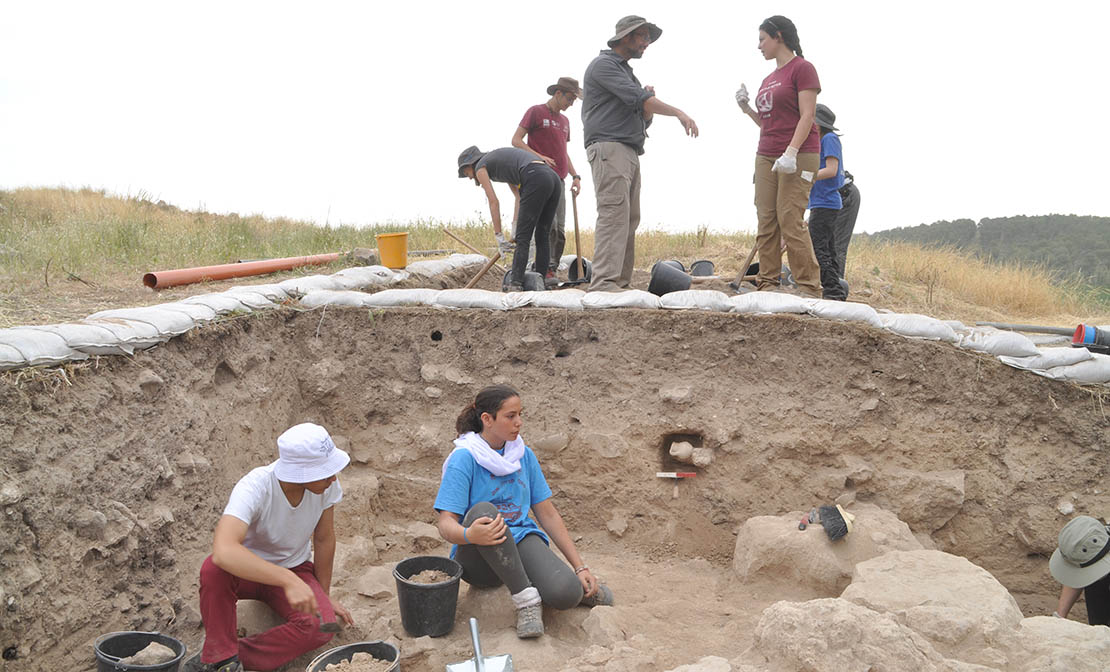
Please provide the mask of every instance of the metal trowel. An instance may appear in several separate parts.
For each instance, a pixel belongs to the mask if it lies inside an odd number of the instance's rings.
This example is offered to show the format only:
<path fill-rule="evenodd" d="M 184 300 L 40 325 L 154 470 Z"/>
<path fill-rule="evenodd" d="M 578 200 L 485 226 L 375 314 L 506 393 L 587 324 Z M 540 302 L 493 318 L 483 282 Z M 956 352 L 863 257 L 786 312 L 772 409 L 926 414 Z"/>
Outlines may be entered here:
<path fill-rule="evenodd" d="M 478 623 L 476 618 L 470 618 L 469 622 L 475 657 L 469 660 L 446 665 L 446 672 L 513 672 L 512 656 L 508 654 L 483 657 L 478 632 Z"/>

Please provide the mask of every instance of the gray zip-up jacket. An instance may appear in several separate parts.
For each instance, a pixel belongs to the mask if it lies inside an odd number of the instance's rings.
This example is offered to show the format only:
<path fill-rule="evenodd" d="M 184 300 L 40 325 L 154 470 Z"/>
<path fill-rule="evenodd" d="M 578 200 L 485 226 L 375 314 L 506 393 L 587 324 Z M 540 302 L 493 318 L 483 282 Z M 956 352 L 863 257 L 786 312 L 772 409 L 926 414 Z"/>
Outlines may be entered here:
<path fill-rule="evenodd" d="M 630 65 L 613 50 L 602 50 L 586 69 L 583 85 L 582 115 L 585 146 L 604 141 L 620 142 L 631 146 L 639 156 L 644 153 L 644 143 L 647 136 L 646 130 L 650 123 L 643 118 L 643 103 L 654 94 L 642 87 Z"/>

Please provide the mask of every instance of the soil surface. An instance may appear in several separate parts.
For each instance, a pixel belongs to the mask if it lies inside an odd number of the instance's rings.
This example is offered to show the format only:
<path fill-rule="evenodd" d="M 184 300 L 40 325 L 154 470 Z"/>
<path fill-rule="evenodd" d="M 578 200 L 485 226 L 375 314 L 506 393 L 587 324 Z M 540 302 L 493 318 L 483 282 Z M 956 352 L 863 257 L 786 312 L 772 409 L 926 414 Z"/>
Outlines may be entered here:
<path fill-rule="evenodd" d="M 346 495 L 336 510 L 338 548 L 332 593 L 356 618 L 330 645 L 384 639 L 399 646 L 406 672 L 436 671 L 472 656 L 467 618 L 479 616 L 485 655 L 511 653 L 517 670 L 560 669 L 593 656 L 601 670 L 607 656 L 588 622 L 595 610 L 544 611 L 546 635 L 526 642 L 515 638 L 515 617 L 506 591 L 461 588 L 453 632 L 441 638 L 412 638 L 401 627 L 395 591 L 372 581 L 407 556 L 446 554 L 448 547 L 435 535 L 432 505 L 457 414 L 483 385 L 505 381 L 520 390 L 526 415 L 522 435 L 539 455 L 557 506 L 593 571 L 615 592 L 615 607 L 626 636 L 622 655 L 647 662 L 618 668 L 666 670 L 712 655 L 735 661 L 749 647 L 762 610 L 777 600 L 818 598 L 809 587 L 739 583 L 731 567 L 736 531 L 749 517 L 805 511 L 849 493 L 858 501 L 891 506 L 902 494 L 852 482 L 861 460 L 874 470 L 963 471 L 964 503 L 941 528 L 909 523 L 924 545 L 964 556 L 992 573 L 1012 592 L 1026 615 L 1051 614 L 1059 588 L 1046 567 L 1059 528 L 1075 513 L 1110 515 L 1107 475 L 1110 423 L 1103 394 L 1051 381 L 944 344 L 909 340 L 881 330 L 805 317 L 627 310 L 571 312 L 527 309 L 507 313 L 416 308 L 385 311 L 330 308 L 326 311 L 275 310 L 204 326 L 149 351 L 69 366 L 60 373 L 0 377 L 0 627 L 1 671 L 94 670 L 92 643 L 100 634 L 124 630 L 160 631 L 183 640 L 194 652 L 204 637 L 197 608 L 197 574 L 231 487 L 248 470 L 276 459 L 275 437 L 299 421 L 320 422 L 354 458 L 340 478 Z M 674 440 L 712 450 L 712 462 L 678 484 L 655 473 L 692 470 L 668 454 Z M 284 668 L 302 671 L 318 650 Z M 1084 620 L 1080 603 L 1071 618 Z"/>

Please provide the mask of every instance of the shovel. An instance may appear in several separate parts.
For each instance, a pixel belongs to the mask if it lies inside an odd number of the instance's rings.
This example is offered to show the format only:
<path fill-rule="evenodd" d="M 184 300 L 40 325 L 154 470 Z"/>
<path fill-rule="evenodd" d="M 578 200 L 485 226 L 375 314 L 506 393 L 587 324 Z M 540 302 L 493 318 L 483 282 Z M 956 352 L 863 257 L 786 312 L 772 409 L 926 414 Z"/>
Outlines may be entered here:
<path fill-rule="evenodd" d="M 577 194 L 572 192 L 572 205 L 574 225 L 575 245 L 575 250 L 576 258 L 574 263 L 577 265 L 577 280 L 561 283 L 560 287 L 577 285 L 586 283 L 583 260 L 581 255 L 577 205 Z"/>
<path fill-rule="evenodd" d="M 487 657 L 483 657 L 478 632 L 478 623 L 476 618 L 470 618 L 469 622 L 475 657 L 469 660 L 446 665 L 446 672 L 513 672 L 513 667 L 511 655 L 507 654 Z"/>

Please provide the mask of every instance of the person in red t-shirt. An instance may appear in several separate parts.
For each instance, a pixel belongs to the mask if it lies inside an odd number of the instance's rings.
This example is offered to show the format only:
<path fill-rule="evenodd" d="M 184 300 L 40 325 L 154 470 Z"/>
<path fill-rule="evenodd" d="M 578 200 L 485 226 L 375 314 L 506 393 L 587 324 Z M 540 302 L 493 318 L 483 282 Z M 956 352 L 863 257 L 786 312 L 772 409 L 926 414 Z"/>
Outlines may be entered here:
<path fill-rule="evenodd" d="M 735 97 L 739 106 L 761 129 L 755 165 L 755 200 L 758 222 L 756 245 L 759 255 L 758 290 L 776 289 L 780 283 L 781 256 L 780 239 L 784 240 L 791 271 L 802 294 L 821 297 L 820 273 L 810 237 L 805 229 L 804 214 L 808 204 L 809 193 L 819 166 L 820 139 L 815 121 L 817 95 L 820 91 L 819 79 L 812 64 L 803 59 L 797 29 L 788 18 L 776 15 L 765 20 L 759 27 L 759 49 L 766 60 L 776 60 L 777 69 L 765 78 L 757 93 L 753 110 L 746 86 L 742 84 Z"/>
<path fill-rule="evenodd" d="M 578 81 L 569 77 L 560 77 L 556 83 L 546 89 L 551 98 L 544 103 L 530 107 L 523 116 L 512 138 L 512 146 L 531 152 L 541 159 L 554 170 L 562 182 L 570 173 L 572 180 L 571 191 L 575 196 L 580 192 L 581 179 L 575 170 L 567 150 L 570 137 L 569 121 L 562 112 L 570 108 L 582 94 Z M 560 184 L 560 200 L 550 235 L 550 248 L 551 252 L 547 269 L 537 269 L 538 272 L 545 272 L 546 277 L 553 278 L 564 250 L 566 241 L 565 232 L 565 181 Z"/>

